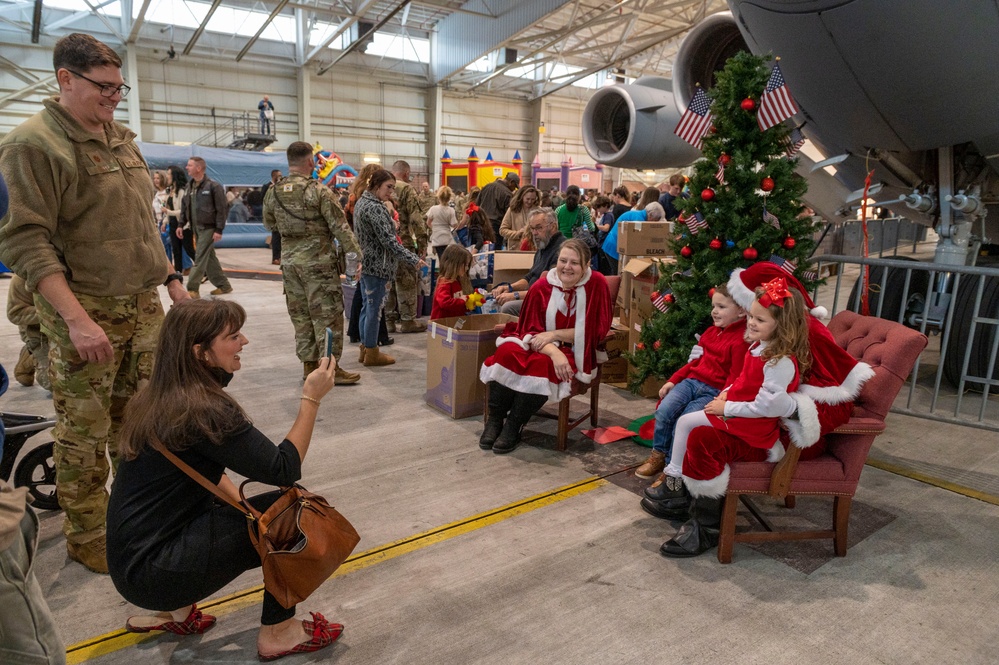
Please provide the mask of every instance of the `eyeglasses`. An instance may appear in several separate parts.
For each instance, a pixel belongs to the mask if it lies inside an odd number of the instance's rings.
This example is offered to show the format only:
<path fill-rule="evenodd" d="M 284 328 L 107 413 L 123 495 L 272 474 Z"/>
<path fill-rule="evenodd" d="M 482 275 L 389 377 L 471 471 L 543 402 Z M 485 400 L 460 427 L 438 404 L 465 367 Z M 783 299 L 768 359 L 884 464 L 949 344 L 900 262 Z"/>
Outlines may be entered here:
<path fill-rule="evenodd" d="M 106 98 L 113 97 L 116 93 L 120 94 L 121 98 L 126 98 L 132 88 L 124 84 L 117 86 L 97 82 L 77 72 L 66 69 L 72 74 L 91 83 L 100 88 L 100 95 Z"/>

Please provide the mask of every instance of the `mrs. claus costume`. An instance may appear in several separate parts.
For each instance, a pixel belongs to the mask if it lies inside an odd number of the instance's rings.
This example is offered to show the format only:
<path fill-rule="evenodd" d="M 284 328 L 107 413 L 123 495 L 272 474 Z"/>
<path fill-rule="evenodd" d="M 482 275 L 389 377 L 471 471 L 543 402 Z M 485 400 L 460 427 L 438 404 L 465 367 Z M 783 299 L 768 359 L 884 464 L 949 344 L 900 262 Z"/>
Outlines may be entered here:
<path fill-rule="evenodd" d="M 480 372 L 480 380 L 485 383 L 495 381 L 519 393 L 545 396 L 549 401 L 560 401 L 571 393 L 571 382 L 561 380 L 556 376 L 552 360 L 546 355 L 531 349 L 530 343 L 536 333 L 567 329 L 574 329 L 574 342 L 560 347 L 574 371 L 574 379 L 589 384 L 596 374 L 598 360 L 597 344 L 606 336 L 611 324 L 611 305 L 607 283 L 603 275 L 587 268 L 574 288 L 564 289 L 555 269 L 550 270 L 530 288 L 525 298 L 518 322 L 510 322 L 497 341 L 497 352 L 485 360 Z"/>

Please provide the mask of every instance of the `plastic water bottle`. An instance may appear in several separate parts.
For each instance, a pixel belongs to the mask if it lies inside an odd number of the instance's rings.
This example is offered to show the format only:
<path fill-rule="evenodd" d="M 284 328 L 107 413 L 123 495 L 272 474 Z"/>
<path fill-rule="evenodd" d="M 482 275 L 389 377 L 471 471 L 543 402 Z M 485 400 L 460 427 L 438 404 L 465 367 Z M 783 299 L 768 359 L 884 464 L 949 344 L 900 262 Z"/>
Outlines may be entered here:
<path fill-rule="evenodd" d="M 358 263 L 358 257 L 356 252 L 348 252 L 345 257 L 345 264 L 346 284 L 349 286 L 353 286 L 357 285 L 358 281 L 356 276 Z"/>
<path fill-rule="evenodd" d="M 483 314 L 496 314 L 498 310 L 494 297 L 491 295 L 489 295 L 484 302 L 481 309 Z"/>

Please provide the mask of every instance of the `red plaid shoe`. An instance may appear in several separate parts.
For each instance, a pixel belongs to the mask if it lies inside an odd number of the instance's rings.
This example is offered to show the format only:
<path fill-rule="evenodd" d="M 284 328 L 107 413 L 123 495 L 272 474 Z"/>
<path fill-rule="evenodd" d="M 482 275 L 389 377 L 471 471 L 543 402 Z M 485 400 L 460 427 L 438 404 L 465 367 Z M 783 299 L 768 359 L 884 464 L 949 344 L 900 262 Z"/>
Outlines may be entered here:
<path fill-rule="evenodd" d="M 258 652 L 258 659 L 264 662 L 273 661 L 292 654 L 314 652 L 330 645 L 338 639 L 344 630 L 344 625 L 328 622 L 319 612 L 311 612 L 313 621 L 303 620 L 302 624 L 305 630 L 312 633 L 311 640 L 299 644 L 289 650 L 274 655 L 265 655 Z"/>
<path fill-rule="evenodd" d="M 165 631 L 180 635 L 201 634 L 212 628 L 216 622 L 216 616 L 204 614 L 193 604 L 190 614 L 183 622 L 169 621 L 158 625 L 146 627 L 132 625 L 130 618 L 126 623 L 126 631 L 136 633 L 144 633 L 154 631 Z"/>

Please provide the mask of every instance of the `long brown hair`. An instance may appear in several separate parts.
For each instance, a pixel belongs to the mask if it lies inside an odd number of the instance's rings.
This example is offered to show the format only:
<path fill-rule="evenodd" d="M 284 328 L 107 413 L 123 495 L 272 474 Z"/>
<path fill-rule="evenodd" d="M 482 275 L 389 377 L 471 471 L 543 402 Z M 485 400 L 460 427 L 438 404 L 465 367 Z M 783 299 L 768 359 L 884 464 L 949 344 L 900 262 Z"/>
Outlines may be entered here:
<path fill-rule="evenodd" d="M 792 296 L 784 299 L 782 307 L 772 303 L 767 309 L 777 324 L 773 334 L 762 354 L 763 358 L 770 359 L 792 356 L 797 360 L 799 375 L 805 374 L 811 365 L 811 356 L 808 335 L 809 330 L 804 300 L 800 292 L 793 288 L 789 289 Z M 765 291 L 762 287 L 755 290 L 757 302 Z"/>
<path fill-rule="evenodd" d="M 533 193 L 535 196 L 535 201 L 534 206 L 540 205 L 541 197 L 539 191 L 534 187 L 530 185 L 526 185 L 515 192 L 512 197 L 508 208 L 515 213 L 519 213 L 524 212 L 524 196 L 529 193 Z"/>
<path fill-rule="evenodd" d="M 354 179 L 350 188 L 350 194 L 354 197 L 355 201 L 359 199 L 367 188 L 369 180 L 374 173 L 382 168 L 380 164 L 376 163 L 369 163 L 364 166 Z"/>
<path fill-rule="evenodd" d="M 210 349 L 213 342 L 219 335 L 240 331 L 245 321 L 246 311 L 237 303 L 221 299 L 188 301 L 172 307 L 167 314 L 161 327 L 156 356 L 150 380 L 128 403 L 120 436 L 120 451 L 126 459 L 133 459 L 157 439 L 172 451 L 184 450 L 199 439 L 218 445 L 228 436 L 246 427 L 250 420 L 237 402 L 225 392 L 209 365 L 195 352 L 194 345 L 200 345 L 201 355 Z"/>

